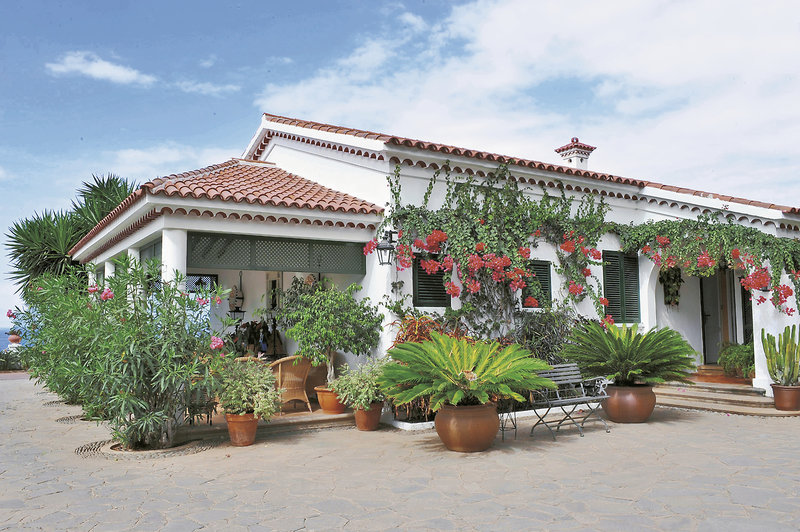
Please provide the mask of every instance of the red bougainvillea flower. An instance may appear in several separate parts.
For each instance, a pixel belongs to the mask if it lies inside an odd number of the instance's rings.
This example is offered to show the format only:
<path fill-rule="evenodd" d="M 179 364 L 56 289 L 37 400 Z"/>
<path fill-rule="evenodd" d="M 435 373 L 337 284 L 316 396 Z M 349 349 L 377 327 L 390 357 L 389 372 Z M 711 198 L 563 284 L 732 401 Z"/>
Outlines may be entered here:
<path fill-rule="evenodd" d="M 485 243 L 481 242 L 478 242 L 475 247 L 475 251 L 479 253 L 483 252 L 485 249 Z"/>
<path fill-rule="evenodd" d="M 524 307 L 529 308 L 539 308 L 540 305 L 537 299 L 532 296 L 529 296 L 524 300 L 523 305 Z"/>
<path fill-rule="evenodd" d="M 576 296 L 582 294 L 584 290 L 584 288 L 582 285 L 578 284 L 571 280 L 569 283 L 569 293 Z"/>
<path fill-rule="evenodd" d="M 525 281 L 521 279 L 515 279 L 509 283 L 509 287 L 514 291 L 521 290 L 527 285 Z"/>
<path fill-rule="evenodd" d="M 571 253 L 575 251 L 575 242 L 572 240 L 566 240 L 565 242 L 560 245 L 560 249 L 568 253 Z"/>
<path fill-rule="evenodd" d="M 608 298 L 602 297 L 597 301 L 603 306 L 608 306 L 609 304 Z"/>
<path fill-rule="evenodd" d="M 377 239 L 373 239 L 368 242 L 364 245 L 363 252 L 365 256 L 370 254 L 374 252 L 377 247 L 378 244 Z"/>
<path fill-rule="evenodd" d="M 793 271 L 792 274 L 793 278 L 796 279 L 800 278 L 800 270 L 796 270 L 798 271 Z"/>
<path fill-rule="evenodd" d="M 583 276 L 585 277 L 589 277 L 591 274 L 592 273 L 590 269 L 588 268 L 584 268 L 582 271 Z"/>
<path fill-rule="evenodd" d="M 221 338 L 214 336 L 211 337 L 210 348 L 213 349 L 218 349 L 223 347 L 224 346 L 224 342 Z"/>
<path fill-rule="evenodd" d="M 402 271 L 408 268 L 412 267 L 413 263 L 414 255 L 411 247 L 405 244 L 398 244 L 396 248 L 396 255 L 398 262 L 397 270 Z"/>
<path fill-rule="evenodd" d="M 420 239 L 418 238 L 414 240 L 413 246 L 417 248 L 417 249 L 426 250 L 427 248 L 427 244 Z"/>
<path fill-rule="evenodd" d="M 15 319 L 16 317 L 15 313 L 10 309 L 8 309 L 6 314 L 8 318 Z"/>
<path fill-rule="evenodd" d="M 740 256 L 740 251 L 738 248 L 734 248 L 731 252 L 731 257 L 735 260 L 739 259 L 741 255 Z"/>
<path fill-rule="evenodd" d="M 614 320 L 612 316 L 607 314 L 603 320 L 602 321 L 603 326 L 606 327 L 610 325 L 614 324 Z"/>
<path fill-rule="evenodd" d="M 92 294 L 98 292 L 99 290 L 99 288 L 97 284 L 93 284 L 88 287 L 88 293 Z"/>
<path fill-rule="evenodd" d="M 475 294 L 479 291 L 481 287 L 481 283 L 476 280 L 472 279 L 468 279 L 465 284 L 466 288 L 471 294 Z"/>
<path fill-rule="evenodd" d="M 579 235 L 578 240 L 578 244 L 583 244 L 584 240 L 585 242 L 585 237 L 581 235 Z"/>
<path fill-rule="evenodd" d="M 452 299 L 453 298 L 457 297 L 461 294 L 461 289 L 455 284 L 451 282 L 446 282 L 445 285 L 446 293 L 450 295 Z"/>
<path fill-rule="evenodd" d="M 795 312 L 795 309 L 793 308 L 786 308 L 785 312 L 788 316 L 792 316 Z"/>
<path fill-rule="evenodd" d="M 760 268 L 747 276 L 740 281 L 743 287 L 748 290 L 758 290 L 765 289 L 768 287 L 771 280 L 771 276 L 766 268 Z"/>
<path fill-rule="evenodd" d="M 534 231 L 533 236 L 536 237 L 540 237 L 541 235 L 541 231 L 542 230 L 538 229 Z"/>
<path fill-rule="evenodd" d="M 483 218 L 479 219 L 479 221 L 480 225 L 484 225 L 485 224 L 485 220 Z"/>
<path fill-rule="evenodd" d="M 470 274 L 474 274 L 477 271 L 485 266 L 484 260 L 479 256 L 473 253 L 468 259 L 467 265 L 469 270 Z"/>
<path fill-rule="evenodd" d="M 675 257 L 671 255 L 667 258 L 666 262 L 666 266 L 669 268 L 673 268 L 676 266 L 677 262 Z"/>
<path fill-rule="evenodd" d="M 110 288 L 105 288 L 101 294 L 101 300 L 106 301 L 111 299 L 115 296 Z"/>
<path fill-rule="evenodd" d="M 647 245 L 644 245 L 642 249 L 642 253 L 650 253 L 652 250 L 651 246 Z"/>
<path fill-rule="evenodd" d="M 403 230 L 399 230 L 398 233 L 398 238 L 402 238 L 403 234 Z"/>
<path fill-rule="evenodd" d="M 778 297 L 778 305 L 783 305 L 788 299 L 788 297 L 792 296 L 793 292 L 792 288 L 787 285 L 779 285 L 775 290 Z"/>
<path fill-rule="evenodd" d="M 763 296 L 759 296 L 759 297 L 757 300 L 757 304 L 761 304 L 767 301 L 766 297 L 762 295 Z"/>
<path fill-rule="evenodd" d="M 651 257 L 651 258 L 655 265 L 659 267 L 660 267 L 662 262 L 662 258 L 660 254 L 656 253 Z"/>
<path fill-rule="evenodd" d="M 441 267 L 441 264 L 435 260 L 424 260 L 420 261 L 420 266 L 425 270 L 428 275 L 432 275 L 438 272 Z"/>
<path fill-rule="evenodd" d="M 589 253 L 592 259 L 597 260 L 601 260 L 602 258 L 602 254 L 598 249 L 592 248 Z"/>
<path fill-rule="evenodd" d="M 519 247 L 518 252 L 521 257 L 525 259 L 529 259 L 531 255 L 531 249 L 527 247 Z"/>
<path fill-rule="evenodd" d="M 697 267 L 702 268 L 710 267 L 715 265 L 715 261 L 709 255 L 707 250 L 705 250 L 697 257 Z"/>
<path fill-rule="evenodd" d="M 448 236 L 445 232 L 437 229 L 427 236 L 425 241 L 426 245 L 426 249 L 430 252 L 434 253 L 438 253 L 441 249 L 441 244 L 447 240 Z"/>
<path fill-rule="evenodd" d="M 442 259 L 441 264 L 443 270 L 447 271 L 451 271 L 453 267 L 454 263 L 453 259 L 449 254 Z"/>
<path fill-rule="evenodd" d="M 656 236 L 656 240 L 659 246 L 663 248 L 669 246 L 670 242 L 670 240 L 668 237 Z"/>

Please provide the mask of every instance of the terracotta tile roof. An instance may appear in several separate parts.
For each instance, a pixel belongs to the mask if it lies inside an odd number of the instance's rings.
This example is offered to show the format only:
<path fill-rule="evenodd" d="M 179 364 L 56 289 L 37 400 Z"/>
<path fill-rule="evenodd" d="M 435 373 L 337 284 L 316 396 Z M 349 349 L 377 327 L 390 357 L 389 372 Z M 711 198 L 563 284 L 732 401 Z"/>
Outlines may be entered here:
<path fill-rule="evenodd" d="M 597 180 L 635 186 L 640 188 L 649 187 L 700 197 L 713 198 L 723 201 L 757 207 L 777 210 L 790 215 L 800 215 L 800 207 L 793 207 L 686 188 L 677 187 L 649 181 L 628 178 L 531 160 L 430 142 L 362 130 L 303 120 L 264 113 L 268 121 L 311 129 L 379 140 L 388 145 L 396 145 L 493 162 L 550 171 Z M 557 151 L 572 147 L 571 143 L 557 149 Z M 580 143 L 581 146 L 594 149 L 594 147 Z"/>
<path fill-rule="evenodd" d="M 572 148 L 576 148 L 590 152 L 595 151 L 596 147 L 583 143 L 579 141 L 578 137 L 572 137 L 571 142 L 565 145 L 555 149 L 554 151 L 559 154 Z"/>
<path fill-rule="evenodd" d="M 232 159 L 226 162 L 195 170 L 154 179 L 144 184 L 110 213 L 69 251 L 72 256 L 114 220 L 148 192 L 155 196 L 159 195 L 210 199 L 231 202 L 348 213 L 377 215 L 383 213 L 383 208 L 354 196 L 331 189 L 320 184 L 288 172 L 270 163 Z"/>
<path fill-rule="evenodd" d="M 231 159 L 227 162 L 192 171 L 154 179 L 141 186 L 153 195 L 159 195 L 214 199 L 233 202 L 276 206 L 360 214 L 381 214 L 383 209 L 369 202 L 324 186 L 267 163 Z"/>

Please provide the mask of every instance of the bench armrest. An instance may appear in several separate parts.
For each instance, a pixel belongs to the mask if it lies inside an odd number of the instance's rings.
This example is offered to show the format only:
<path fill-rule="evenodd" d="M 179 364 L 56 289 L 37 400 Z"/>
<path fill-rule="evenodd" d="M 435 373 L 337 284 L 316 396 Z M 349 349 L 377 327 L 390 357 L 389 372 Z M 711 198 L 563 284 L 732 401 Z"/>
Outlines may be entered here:
<path fill-rule="evenodd" d="M 584 386 L 588 395 L 595 396 L 606 396 L 607 394 L 605 390 L 609 382 L 606 378 L 602 377 L 593 377 L 595 378 L 584 379 Z"/>

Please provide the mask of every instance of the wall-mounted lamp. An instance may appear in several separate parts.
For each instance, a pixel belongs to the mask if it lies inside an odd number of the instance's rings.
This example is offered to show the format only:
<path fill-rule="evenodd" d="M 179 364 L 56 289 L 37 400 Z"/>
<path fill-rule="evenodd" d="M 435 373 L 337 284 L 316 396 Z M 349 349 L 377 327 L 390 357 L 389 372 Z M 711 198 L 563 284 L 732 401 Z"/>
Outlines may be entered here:
<path fill-rule="evenodd" d="M 377 245 L 376 250 L 378 257 L 379 265 L 390 265 L 393 261 L 395 252 L 394 237 L 397 233 L 397 231 L 391 230 L 386 230 L 382 240 Z"/>
<path fill-rule="evenodd" d="M 244 319 L 245 312 L 241 308 L 244 301 L 244 296 L 242 288 L 242 270 L 239 273 L 239 286 L 233 286 L 229 295 L 229 316 L 240 321 Z"/>

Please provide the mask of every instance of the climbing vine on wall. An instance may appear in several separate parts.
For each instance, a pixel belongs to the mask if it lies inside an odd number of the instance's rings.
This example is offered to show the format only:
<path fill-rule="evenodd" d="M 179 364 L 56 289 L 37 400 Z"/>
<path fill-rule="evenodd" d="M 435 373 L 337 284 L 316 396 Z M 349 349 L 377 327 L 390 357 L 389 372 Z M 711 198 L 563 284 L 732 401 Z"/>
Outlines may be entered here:
<path fill-rule="evenodd" d="M 721 268 L 735 268 L 745 274 L 740 284 L 751 293 L 751 298 L 759 305 L 769 299 L 779 311 L 792 315 L 796 310 L 786 305 L 788 298 L 800 290 L 800 241 L 768 234 L 757 229 L 736 224 L 732 216 L 726 217 L 722 212 L 700 215 L 696 220 L 675 220 L 651 221 L 638 225 L 617 225 L 614 230 L 620 235 L 622 250 L 628 252 L 639 252 L 648 257 L 662 270 L 662 280 L 666 272 L 678 268 L 683 275 L 698 276 L 711 276 Z M 683 280 L 673 274 L 667 276 L 673 288 Z M 794 288 L 781 283 L 781 276 L 785 273 L 789 275 Z M 771 292 L 769 298 L 765 294 Z"/>
<path fill-rule="evenodd" d="M 453 176 L 446 164 L 429 182 L 420 205 L 402 203 L 399 166 L 388 178 L 392 199 L 389 213 L 382 226 L 399 229 L 399 241 L 396 247 L 397 269 L 411 268 L 414 258 L 421 258 L 421 266 L 429 273 L 442 272 L 447 293 L 461 301 L 461 309 L 449 311 L 447 315 L 481 336 L 492 338 L 504 337 L 515 325 L 515 316 L 520 307 L 540 307 L 542 291 L 528 263 L 536 257 L 536 248 L 541 241 L 555 245 L 558 260 L 554 270 L 564 277 L 564 291 L 567 301 L 575 303 L 589 297 L 602 317 L 607 300 L 601 297 L 599 280 L 589 266 L 602 264 L 602 254 L 596 247 L 600 237 L 608 231 L 605 217 L 607 205 L 588 195 L 577 201 L 563 193 L 557 196 L 544 192 L 538 200 L 523 191 L 504 165 L 484 179 L 479 180 L 466 176 Z M 435 186 L 443 180 L 445 193 L 441 207 L 431 208 L 430 202 Z M 365 246 L 365 253 L 371 253 L 378 243 L 374 240 Z M 526 287 L 532 294 L 523 299 L 521 295 Z"/>

